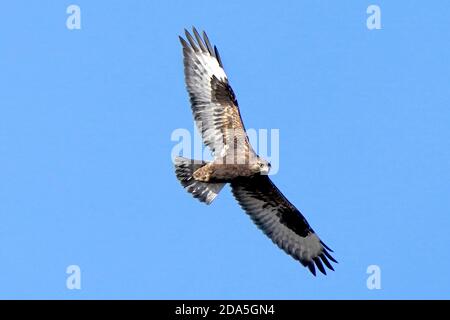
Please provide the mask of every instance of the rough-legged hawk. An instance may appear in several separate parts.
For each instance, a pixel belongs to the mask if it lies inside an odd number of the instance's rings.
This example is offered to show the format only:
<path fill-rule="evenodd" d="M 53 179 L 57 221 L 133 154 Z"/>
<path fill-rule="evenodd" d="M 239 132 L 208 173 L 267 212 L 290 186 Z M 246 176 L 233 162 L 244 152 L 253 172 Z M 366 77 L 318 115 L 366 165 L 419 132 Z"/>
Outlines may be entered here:
<path fill-rule="evenodd" d="M 230 184 L 234 197 L 255 223 L 274 243 L 295 259 L 299 261 L 315 275 L 317 268 L 326 275 L 325 266 L 334 271 L 330 261 L 337 262 L 330 254 L 332 250 L 323 243 L 297 208 L 288 201 L 267 175 L 270 169 L 270 164 L 255 153 L 250 144 L 241 118 L 237 101 L 224 70 L 217 48 L 212 46 L 205 32 L 201 35 L 193 27 L 193 36 L 186 30 L 186 40 L 180 37 L 183 50 L 185 79 L 194 118 L 204 142 L 212 151 L 215 159 L 211 162 L 197 161 L 181 157 L 175 158 L 175 167 L 176 175 L 184 188 L 200 201 L 210 204 L 226 183 Z"/>

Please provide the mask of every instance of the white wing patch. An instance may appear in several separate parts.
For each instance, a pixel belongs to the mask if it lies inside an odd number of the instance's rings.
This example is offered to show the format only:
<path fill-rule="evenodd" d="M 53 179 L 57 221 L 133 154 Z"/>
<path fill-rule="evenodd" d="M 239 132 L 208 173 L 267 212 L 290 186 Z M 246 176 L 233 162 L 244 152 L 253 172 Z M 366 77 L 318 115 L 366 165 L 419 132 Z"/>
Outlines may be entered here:
<path fill-rule="evenodd" d="M 201 53 L 196 53 L 197 58 L 198 56 L 199 61 L 204 67 L 208 77 L 211 79 L 214 76 L 220 80 L 225 81 L 223 80 L 227 80 L 227 77 L 224 70 L 219 64 L 216 58 L 206 53 L 200 52 Z"/>

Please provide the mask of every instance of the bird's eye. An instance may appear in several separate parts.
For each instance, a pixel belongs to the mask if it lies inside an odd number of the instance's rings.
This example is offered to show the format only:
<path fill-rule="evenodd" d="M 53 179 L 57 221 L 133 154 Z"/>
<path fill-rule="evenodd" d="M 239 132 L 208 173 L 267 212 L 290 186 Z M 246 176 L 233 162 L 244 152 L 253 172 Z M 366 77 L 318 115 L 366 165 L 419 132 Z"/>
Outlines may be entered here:
<path fill-rule="evenodd" d="M 263 168 L 265 166 L 263 165 L 265 164 L 261 163 L 259 164 L 260 168 Z"/>

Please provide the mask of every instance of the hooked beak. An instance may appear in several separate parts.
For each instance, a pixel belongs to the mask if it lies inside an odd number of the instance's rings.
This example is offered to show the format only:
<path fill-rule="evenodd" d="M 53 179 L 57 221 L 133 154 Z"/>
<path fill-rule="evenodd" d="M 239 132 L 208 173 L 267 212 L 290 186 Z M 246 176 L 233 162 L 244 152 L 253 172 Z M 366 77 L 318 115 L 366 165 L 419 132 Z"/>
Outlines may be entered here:
<path fill-rule="evenodd" d="M 261 170 L 261 172 L 260 170 L 261 175 L 268 175 L 270 170 L 270 165 L 266 166 L 264 166 Z"/>

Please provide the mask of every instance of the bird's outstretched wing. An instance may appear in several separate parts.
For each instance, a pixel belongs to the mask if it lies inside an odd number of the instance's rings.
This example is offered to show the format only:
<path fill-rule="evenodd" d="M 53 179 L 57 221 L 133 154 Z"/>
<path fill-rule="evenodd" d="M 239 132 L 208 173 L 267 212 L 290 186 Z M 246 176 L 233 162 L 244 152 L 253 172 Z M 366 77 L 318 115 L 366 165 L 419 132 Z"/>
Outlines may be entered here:
<path fill-rule="evenodd" d="M 240 114 L 238 104 L 223 68 L 222 62 L 216 47 L 211 45 L 205 31 L 202 38 L 194 27 L 193 30 L 194 37 L 185 29 L 186 40 L 180 37 L 180 41 L 183 47 L 185 80 L 191 103 L 193 115 L 198 128 L 200 131 L 204 142 L 211 150 L 215 157 L 224 157 L 230 148 L 236 149 L 239 152 L 247 152 L 251 149 Z M 235 147 L 237 140 L 240 144 L 239 148 Z"/>
<path fill-rule="evenodd" d="M 334 270 L 329 260 L 337 262 L 331 255 L 332 250 L 325 245 L 315 233 L 299 210 L 293 206 L 266 175 L 258 175 L 251 177 L 244 177 L 234 180 L 231 184 L 232 191 L 234 196 L 242 208 L 247 212 L 258 227 L 276 244 L 287 253 L 307 267 L 315 276 L 316 272 L 315 267 L 317 267 L 322 273 L 326 274 L 324 265 L 330 269 Z"/>

